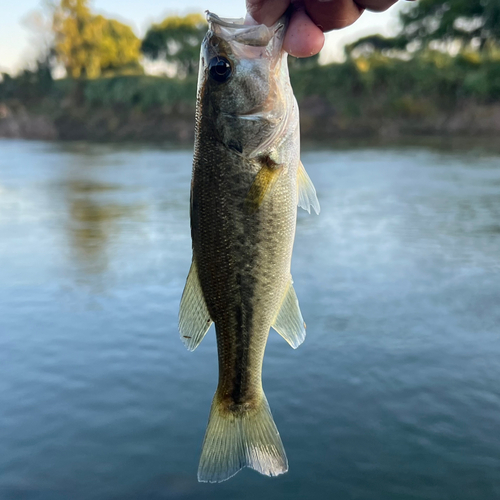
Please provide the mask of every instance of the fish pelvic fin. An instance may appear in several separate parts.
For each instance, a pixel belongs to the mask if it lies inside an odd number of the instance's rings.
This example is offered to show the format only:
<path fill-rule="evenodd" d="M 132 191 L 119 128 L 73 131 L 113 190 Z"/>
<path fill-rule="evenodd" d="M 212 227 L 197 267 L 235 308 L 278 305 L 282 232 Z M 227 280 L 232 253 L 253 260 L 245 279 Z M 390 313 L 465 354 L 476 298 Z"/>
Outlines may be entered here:
<path fill-rule="evenodd" d="M 298 201 L 298 206 L 310 213 L 311 207 L 318 215 L 320 212 L 320 205 L 317 197 L 316 190 L 303 165 L 300 161 L 297 173 Z"/>
<path fill-rule="evenodd" d="M 180 305 L 179 316 L 179 329 L 181 339 L 189 351 L 193 351 L 200 344 L 212 323 L 202 291 L 198 276 L 197 266 L 194 260 L 193 260 L 186 282 Z"/>
<path fill-rule="evenodd" d="M 249 467 L 264 475 L 275 476 L 285 473 L 288 469 L 287 457 L 278 431 L 273 419 L 267 400 L 263 392 L 260 402 L 250 409 L 243 409 L 245 405 L 241 405 L 235 410 L 228 409 L 228 404 L 223 402 L 216 391 L 212 405 L 202 449 L 198 472 L 198 482 L 222 482 L 232 477 L 240 470 L 245 467 Z"/>

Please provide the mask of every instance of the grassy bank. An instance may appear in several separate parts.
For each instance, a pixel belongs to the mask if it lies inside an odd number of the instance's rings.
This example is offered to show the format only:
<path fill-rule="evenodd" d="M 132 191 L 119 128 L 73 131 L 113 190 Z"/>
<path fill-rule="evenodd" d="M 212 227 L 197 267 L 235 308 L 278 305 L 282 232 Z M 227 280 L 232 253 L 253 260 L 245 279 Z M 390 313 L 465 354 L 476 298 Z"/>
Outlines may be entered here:
<path fill-rule="evenodd" d="M 428 52 L 408 61 L 385 57 L 378 53 L 365 58 L 351 59 L 342 64 L 298 66 L 291 69 L 292 84 L 301 108 L 303 138 L 327 139 L 333 137 L 393 136 L 442 134 L 447 135 L 495 135 L 500 133 L 500 60 L 493 57 L 481 57 L 477 54 L 462 54 L 452 57 L 436 52 Z M 117 140 L 191 140 L 193 135 L 196 82 L 194 78 L 181 80 L 147 76 L 124 76 L 87 80 L 54 80 L 42 72 L 25 72 L 17 78 L 5 77 L 0 86 L 0 135 L 7 135 L 64 139 Z"/>

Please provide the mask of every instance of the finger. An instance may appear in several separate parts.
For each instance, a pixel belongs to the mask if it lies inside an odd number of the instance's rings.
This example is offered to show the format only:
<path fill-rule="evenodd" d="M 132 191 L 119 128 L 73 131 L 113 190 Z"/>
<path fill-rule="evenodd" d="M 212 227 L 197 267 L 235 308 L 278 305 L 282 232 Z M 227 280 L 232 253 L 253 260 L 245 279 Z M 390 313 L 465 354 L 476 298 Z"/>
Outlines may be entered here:
<path fill-rule="evenodd" d="M 386 10 L 394 4 L 395 4 L 397 0 L 356 0 L 357 5 L 368 10 L 377 12 L 381 12 Z"/>
<path fill-rule="evenodd" d="M 304 10 L 296 10 L 291 17 L 289 26 L 286 33 L 283 46 L 284 50 L 295 57 L 308 57 L 317 54 L 322 48 L 324 44 L 325 38 L 323 33 L 309 17 Z"/>
<path fill-rule="evenodd" d="M 305 0 L 304 2 L 306 11 L 314 23 L 320 27 L 323 32 L 343 28 L 352 24 L 362 15 L 363 8 L 358 6 L 353 0 Z"/>
<path fill-rule="evenodd" d="M 290 0 L 247 0 L 246 3 L 248 13 L 258 22 L 269 26 L 275 23 L 284 13 L 290 4 Z"/>

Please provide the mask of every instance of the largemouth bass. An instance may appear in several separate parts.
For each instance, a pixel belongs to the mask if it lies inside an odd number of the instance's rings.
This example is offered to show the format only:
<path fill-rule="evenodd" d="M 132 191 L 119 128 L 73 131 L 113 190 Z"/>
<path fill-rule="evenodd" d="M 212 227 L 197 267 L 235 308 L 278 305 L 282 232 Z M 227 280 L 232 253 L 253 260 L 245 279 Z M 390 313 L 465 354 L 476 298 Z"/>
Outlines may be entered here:
<path fill-rule="evenodd" d="M 191 226 L 193 258 L 180 306 L 179 325 L 182 340 L 189 350 L 194 350 L 202 340 L 211 324 L 215 323 L 219 363 L 219 379 L 210 414 L 199 465 L 198 480 L 204 482 L 225 481 L 246 465 L 265 475 L 276 476 L 289 470 L 286 455 L 262 388 L 261 371 L 269 331 L 272 326 L 295 349 L 305 339 L 305 326 L 293 286 L 290 269 L 296 222 L 297 204 L 309 212 L 311 207 L 319 214 L 319 205 L 314 187 L 300 161 L 299 115 L 298 108 L 289 80 L 286 53 L 281 49 L 287 23 L 286 15 L 273 26 L 247 25 L 242 21 L 222 19 L 208 12 L 209 30 L 202 44 L 197 97 L 196 132 L 191 191 Z"/>

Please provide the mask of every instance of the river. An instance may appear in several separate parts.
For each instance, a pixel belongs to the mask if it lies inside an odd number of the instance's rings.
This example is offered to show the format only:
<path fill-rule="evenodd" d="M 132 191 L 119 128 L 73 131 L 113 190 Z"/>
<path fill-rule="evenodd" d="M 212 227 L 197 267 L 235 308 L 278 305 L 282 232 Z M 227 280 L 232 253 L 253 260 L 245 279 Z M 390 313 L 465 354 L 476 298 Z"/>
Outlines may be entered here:
<path fill-rule="evenodd" d="M 263 499 L 460 500 L 500 498 L 500 154 L 479 147 L 443 148 L 409 146 L 313 148 L 302 153 L 303 162 L 317 188 L 322 210 L 320 216 L 299 213 L 292 272 L 308 333 L 305 343 L 294 351 L 277 333 L 271 332 L 264 362 L 264 388 L 288 455 L 290 470 L 286 475 L 269 479 L 247 469 L 220 485 L 197 484 L 196 471 L 210 405 L 217 381 L 216 345 L 213 328 L 195 352 L 186 351 L 177 332 L 178 304 L 190 263 L 189 196 L 192 151 L 155 146 L 1 141 L 0 146 L 0 499 L 74 500 L 141 499 Z"/>

